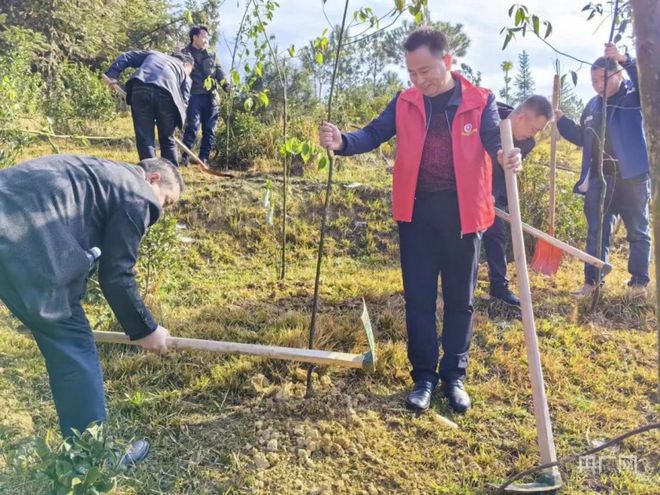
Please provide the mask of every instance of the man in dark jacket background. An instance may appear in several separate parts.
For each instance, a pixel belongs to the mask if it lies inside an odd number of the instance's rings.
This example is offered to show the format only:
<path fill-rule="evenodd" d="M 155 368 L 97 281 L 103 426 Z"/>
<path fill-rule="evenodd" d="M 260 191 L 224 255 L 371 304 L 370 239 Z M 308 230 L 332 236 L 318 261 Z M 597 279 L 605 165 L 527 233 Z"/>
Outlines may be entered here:
<path fill-rule="evenodd" d="M 201 123 L 202 131 L 199 158 L 206 163 L 215 144 L 215 129 L 219 116 L 217 87 L 220 83 L 225 92 L 229 92 L 230 87 L 225 74 L 215 55 L 208 52 L 209 40 L 209 32 L 207 26 L 194 26 L 189 33 L 190 44 L 182 51 L 191 55 L 194 59 L 194 67 L 191 75 L 192 81 L 191 96 L 187 111 L 187 119 L 183 142 L 188 148 L 192 147 Z M 187 163 L 187 154 L 183 159 L 183 164 Z"/>
<path fill-rule="evenodd" d="M 92 422 L 103 422 L 106 418 L 103 379 L 93 335 L 81 304 L 91 266 L 100 249 L 98 280 L 107 301 L 125 332 L 144 349 L 163 353 L 167 351 L 167 330 L 157 324 L 140 297 L 133 270 L 140 242 L 147 228 L 158 220 L 163 207 L 177 202 L 184 184 L 176 168 L 168 161 L 158 158 L 144 160 L 137 166 L 79 155 L 53 155 L 34 159 L 0 171 L 0 272 L 0 298 L 17 318 L 30 329 L 45 360 L 62 435 L 70 438 L 73 428 L 82 431 Z"/>
<path fill-rule="evenodd" d="M 195 62 L 189 54 L 179 53 L 171 56 L 155 51 L 132 51 L 121 54 L 106 72 L 108 85 L 118 84 L 117 78 L 126 69 L 130 67 L 137 68 L 126 85 L 127 103 L 131 106 L 131 110 L 136 138 L 136 143 L 140 160 L 155 157 L 154 121 L 158 131 L 158 137 L 162 157 L 177 165 L 177 153 L 174 133 L 176 128 L 183 128 L 186 117 L 186 109 L 190 95 L 191 81 L 189 76 Z"/>
<path fill-rule="evenodd" d="M 564 116 L 560 110 L 556 112 L 558 130 L 564 138 L 583 148 L 582 170 L 580 178 L 573 189 L 576 193 L 585 195 L 584 210 L 588 225 L 586 252 L 595 256 L 597 249 L 597 233 L 601 187 L 596 173 L 599 132 L 602 112 L 602 98 L 605 87 L 604 71 L 606 67 L 609 74 L 607 89 L 607 129 L 603 153 L 603 171 L 607 185 L 605 207 L 603 212 L 602 259 L 607 260 L 612 229 L 616 214 L 620 215 L 626 229 L 630 249 L 627 267 L 631 277 L 628 283 L 631 293 L 643 295 L 649 282 L 650 245 L 649 210 L 650 191 L 649 162 L 644 134 L 636 63 L 629 55 L 620 53 L 614 44 L 606 44 L 603 57 L 598 58 L 591 67 L 592 85 L 597 95 L 588 102 L 578 124 Z M 585 285 L 571 293 L 576 297 L 589 296 L 599 284 L 597 269 L 591 265 L 585 264 Z M 629 80 L 624 80 L 621 66 L 629 76 Z"/>
<path fill-rule="evenodd" d="M 510 118 L 511 122 L 514 145 L 521 150 L 521 154 L 523 161 L 536 145 L 535 136 L 545 128 L 547 124 L 553 117 L 552 105 L 545 97 L 538 95 L 532 95 L 515 108 L 500 102 L 497 103 L 500 119 Z M 518 297 L 510 290 L 507 276 L 507 267 L 506 250 L 509 227 L 508 223 L 496 216 L 494 223 L 483 235 L 483 245 L 485 250 L 488 267 L 489 283 L 489 292 L 491 296 L 513 306 L 519 306 L 520 302 Z M 496 207 L 506 209 L 508 205 L 506 187 L 503 169 L 498 165 L 493 165 L 493 195 Z"/>

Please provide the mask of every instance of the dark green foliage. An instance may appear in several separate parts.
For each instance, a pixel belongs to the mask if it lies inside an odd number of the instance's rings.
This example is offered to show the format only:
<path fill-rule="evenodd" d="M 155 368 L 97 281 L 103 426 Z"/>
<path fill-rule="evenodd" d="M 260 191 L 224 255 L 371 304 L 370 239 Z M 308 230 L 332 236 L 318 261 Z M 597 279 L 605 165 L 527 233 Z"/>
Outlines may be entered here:
<path fill-rule="evenodd" d="M 0 491 L 4 492 L 58 495 L 83 495 L 107 493 L 115 488 L 119 477 L 126 469 L 117 465 L 121 452 L 107 436 L 103 425 L 93 425 L 81 433 L 75 432 L 74 438 L 60 443 L 57 447 L 53 447 L 42 438 L 36 438 L 30 442 L 7 450 L 5 454 L 17 478 L 23 478 L 24 483 L 18 492 L 12 490 L 17 487 L 0 485 Z"/>
<path fill-rule="evenodd" d="M 46 105 L 46 113 L 50 117 L 55 131 L 60 132 L 84 132 L 89 128 L 89 124 L 98 121 L 110 123 L 117 113 L 116 98 L 103 83 L 99 72 L 81 64 L 66 61 L 60 64 L 52 83 Z"/>

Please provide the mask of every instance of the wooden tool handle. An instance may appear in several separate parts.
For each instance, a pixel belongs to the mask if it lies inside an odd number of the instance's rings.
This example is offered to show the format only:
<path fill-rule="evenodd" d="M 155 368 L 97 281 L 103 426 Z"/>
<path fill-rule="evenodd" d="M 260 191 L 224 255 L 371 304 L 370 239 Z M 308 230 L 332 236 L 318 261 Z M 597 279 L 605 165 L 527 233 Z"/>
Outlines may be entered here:
<path fill-rule="evenodd" d="M 532 394 L 537 433 L 542 463 L 556 462 L 556 454 L 543 378 L 542 370 L 534 319 L 521 220 L 517 181 L 514 172 L 505 166 L 505 174 L 508 202 L 510 210 L 512 241 L 517 271 L 516 276 L 519 292 L 524 333 L 532 390 Z M 500 125 L 500 131 L 504 161 L 513 147 L 513 139 L 510 119 L 504 119 Z M 558 472 L 555 467 L 552 474 L 559 476 Z"/>
<path fill-rule="evenodd" d="M 551 133 L 550 160 L 549 181 L 549 232 L 551 236 L 554 235 L 555 225 L 556 197 L 556 179 L 557 157 L 557 135 L 558 131 L 556 126 L 556 122 L 553 118 Z M 555 74 L 553 82 L 553 88 L 552 105 L 553 111 L 558 108 L 560 97 L 560 76 Z"/>
<path fill-rule="evenodd" d="M 612 269 L 611 265 L 554 237 L 523 222 L 522 227 L 523 231 L 579 259 L 584 262 L 592 265 L 603 270 L 604 274 L 609 273 Z M 495 208 L 495 214 L 507 222 L 511 222 L 511 218 L 508 213 L 498 208 Z"/>

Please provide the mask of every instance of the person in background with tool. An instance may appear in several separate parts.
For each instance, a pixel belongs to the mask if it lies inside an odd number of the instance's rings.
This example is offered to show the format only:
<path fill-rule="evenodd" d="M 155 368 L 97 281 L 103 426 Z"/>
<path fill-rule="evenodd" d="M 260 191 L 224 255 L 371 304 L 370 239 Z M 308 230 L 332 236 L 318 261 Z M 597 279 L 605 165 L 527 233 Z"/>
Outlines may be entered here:
<path fill-rule="evenodd" d="M 93 422 L 103 422 L 106 418 L 103 378 L 93 335 L 81 304 L 87 280 L 97 257 L 99 284 L 111 308 L 127 335 L 145 350 L 166 353 L 168 330 L 157 324 L 140 297 L 133 269 L 138 253 L 139 244 L 147 228 L 157 221 L 165 207 L 175 204 L 184 187 L 180 174 L 169 161 L 159 158 L 142 160 L 137 166 L 79 155 L 52 155 L 34 159 L 0 171 L 0 266 L 0 298 L 14 315 L 30 330 L 45 360 L 63 438 L 71 437 L 73 428 L 81 432 Z M 129 461 L 136 462 L 147 455 L 149 445 L 145 440 L 139 440 L 132 445 Z"/>
<path fill-rule="evenodd" d="M 186 109 L 190 95 L 191 81 L 189 76 L 193 69 L 194 61 L 190 54 L 178 53 L 171 56 L 155 51 L 130 51 L 119 56 L 106 73 L 106 82 L 109 86 L 118 84 L 117 78 L 127 67 L 136 67 L 137 69 L 126 84 L 126 102 L 130 104 L 136 139 L 136 143 L 140 160 L 156 157 L 155 146 L 154 123 L 157 127 L 161 153 L 161 157 L 167 159 L 176 166 L 178 162 L 174 133 L 176 128 L 182 128 L 186 117 Z"/>
<path fill-rule="evenodd" d="M 603 172 L 606 183 L 606 196 L 602 219 L 602 260 L 607 261 L 612 229 L 616 214 L 620 214 L 627 231 L 627 239 L 630 246 L 628 269 L 631 277 L 627 284 L 632 295 L 645 295 L 649 277 L 650 249 L 649 209 L 648 204 L 650 197 L 649 162 L 643 126 L 636 62 L 627 54 L 622 54 L 614 44 L 608 43 L 605 47 L 604 56 L 599 58 L 592 64 L 591 73 L 592 85 L 597 95 L 588 102 L 578 124 L 566 117 L 559 109 L 556 113 L 557 126 L 562 137 L 583 148 L 582 169 L 580 178 L 573 189 L 576 193 L 585 195 L 584 210 L 588 226 L 586 253 L 596 256 L 597 252 L 597 235 L 601 188 L 597 173 L 598 136 L 601 124 L 602 100 L 605 88 L 605 68 L 609 75 L 607 85 L 607 129 L 603 152 Z M 576 298 L 591 295 L 602 280 L 598 280 L 598 269 L 585 263 L 585 285 L 572 293 Z M 629 80 L 623 79 L 623 69 L 629 75 Z"/>
<path fill-rule="evenodd" d="M 408 338 L 408 356 L 412 366 L 413 390 L 407 395 L 406 406 L 417 411 L 428 410 L 436 384 L 441 380 L 443 392 L 454 412 L 465 412 L 472 404 L 464 386 L 472 334 L 473 298 L 481 233 L 493 224 L 494 216 L 492 193 L 492 155 L 504 166 L 517 170 L 521 167 L 520 150 L 514 148 L 507 158 L 502 158 L 498 112 L 494 96 L 489 90 L 475 86 L 459 74 L 451 71 L 452 60 L 445 35 L 435 29 L 421 28 L 410 34 L 405 43 L 406 63 L 413 87 L 398 94 L 388 105 L 383 113 L 361 130 L 343 134 L 332 123 L 323 123 L 320 132 L 320 142 L 323 147 L 345 156 L 368 152 L 397 135 L 397 154 L 394 169 L 392 198 L 394 219 L 398 222 Z M 442 338 L 443 356 L 438 369 L 439 354 L 436 315 L 438 276 L 441 276 L 444 307 Z"/>
<path fill-rule="evenodd" d="M 187 111 L 187 118 L 183 142 L 188 148 L 192 148 L 201 123 L 202 135 L 199 158 L 207 165 L 210 154 L 215 144 L 215 129 L 219 116 L 217 85 L 220 84 L 225 92 L 229 94 L 230 88 L 223 70 L 215 56 L 207 51 L 209 44 L 209 32 L 207 26 L 195 26 L 189 32 L 190 44 L 182 51 L 194 57 L 194 67 L 191 75 L 192 81 L 191 96 Z M 186 154 L 182 160 L 182 165 L 187 165 L 189 158 Z"/>
<path fill-rule="evenodd" d="M 497 103 L 500 119 L 510 118 L 511 122 L 514 141 L 514 145 L 521 150 L 522 160 L 526 157 L 536 145 L 535 136 L 545 128 L 547 124 L 553 117 L 553 111 L 551 103 L 545 97 L 538 95 L 533 95 L 515 108 L 500 102 Z M 520 307 L 520 300 L 509 288 L 509 281 L 507 277 L 507 264 L 506 253 L 508 225 L 502 218 L 496 217 L 494 223 L 483 235 L 483 243 L 487 259 L 489 280 L 490 285 L 489 292 L 490 296 L 510 305 Z M 496 208 L 507 209 L 507 195 L 503 168 L 499 166 L 493 166 L 493 194 Z"/>

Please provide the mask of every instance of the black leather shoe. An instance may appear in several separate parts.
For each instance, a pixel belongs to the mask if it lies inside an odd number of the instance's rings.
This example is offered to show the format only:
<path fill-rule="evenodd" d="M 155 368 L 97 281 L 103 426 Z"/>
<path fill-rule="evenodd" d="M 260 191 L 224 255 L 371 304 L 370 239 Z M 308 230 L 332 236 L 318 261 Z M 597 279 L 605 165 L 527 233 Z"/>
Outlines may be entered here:
<path fill-rule="evenodd" d="M 493 289 L 490 290 L 490 296 L 501 301 L 510 306 L 520 307 L 520 299 L 516 295 L 511 292 L 507 286 L 503 288 Z"/>
<path fill-rule="evenodd" d="M 119 466 L 129 469 L 144 460 L 148 455 L 150 448 L 149 442 L 145 439 L 138 439 L 130 444 L 126 451 L 119 460 Z"/>
<path fill-rule="evenodd" d="M 452 410 L 457 413 L 463 413 L 471 407 L 471 401 L 469 396 L 465 389 L 463 382 L 460 380 L 453 380 L 451 381 L 443 382 L 442 387 L 443 393 L 447 399 Z"/>
<path fill-rule="evenodd" d="M 411 391 L 408 395 L 405 402 L 408 409 L 419 412 L 425 411 L 430 407 L 432 396 L 435 386 L 431 381 L 421 381 L 416 383 Z"/>

